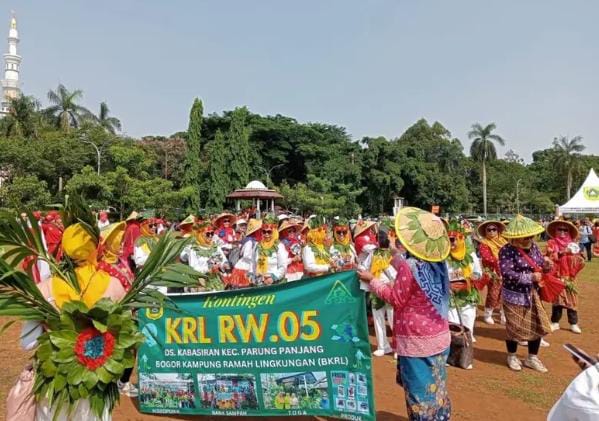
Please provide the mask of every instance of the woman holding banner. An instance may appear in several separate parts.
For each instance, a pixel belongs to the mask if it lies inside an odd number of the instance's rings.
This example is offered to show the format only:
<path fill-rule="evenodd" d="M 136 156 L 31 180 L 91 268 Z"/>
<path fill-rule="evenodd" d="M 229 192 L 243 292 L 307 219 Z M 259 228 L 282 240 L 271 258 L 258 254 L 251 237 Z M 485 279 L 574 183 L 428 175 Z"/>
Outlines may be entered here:
<path fill-rule="evenodd" d="M 397 382 L 404 387 L 408 415 L 410 420 L 449 420 L 451 415 L 451 405 L 446 385 L 446 363 L 450 342 L 448 318 L 450 289 L 447 268 L 444 262 L 450 252 L 450 243 L 446 229 L 441 219 L 433 214 L 417 208 L 405 207 L 400 210 L 395 221 L 395 229 L 397 237 L 408 253 L 405 259 L 397 253 L 391 262 L 398 272 L 394 284 L 388 284 L 376 278 L 369 271 L 359 271 L 360 280 L 370 283 L 371 288 L 375 293 L 393 306 L 395 315 L 394 328 L 398 358 L 397 365 Z"/>

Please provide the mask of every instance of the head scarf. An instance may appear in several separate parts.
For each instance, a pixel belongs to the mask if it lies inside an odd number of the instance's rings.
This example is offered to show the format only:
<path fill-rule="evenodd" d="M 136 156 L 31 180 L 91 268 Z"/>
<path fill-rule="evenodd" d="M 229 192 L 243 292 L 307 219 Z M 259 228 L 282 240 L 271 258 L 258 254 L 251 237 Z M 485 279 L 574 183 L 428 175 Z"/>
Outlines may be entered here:
<path fill-rule="evenodd" d="M 257 247 L 257 273 L 263 275 L 268 272 L 268 259 L 272 254 L 276 252 L 279 242 L 279 233 L 277 227 L 277 220 L 271 215 L 267 215 L 263 220 L 261 230 L 267 229 L 272 231 L 271 238 L 270 240 L 265 240 L 263 232 Z"/>
<path fill-rule="evenodd" d="M 570 243 L 574 242 L 574 241 L 568 231 L 567 234 L 563 237 L 557 235 L 552 238 L 553 241 L 558 245 L 559 249 L 560 250 L 564 250 Z"/>
<path fill-rule="evenodd" d="M 210 247 L 213 241 L 212 237 L 208 237 L 204 234 L 209 230 L 215 231 L 211 223 L 207 221 L 202 221 L 195 229 L 195 237 L 198 244 L 203 247 Z"/>
<path fill-rule="evenodd" d="M 153 224 L 157 224 L 154 218 L 150 218 L 150 219 L 145 220 L 141 223 L 140 228 L 140 232 L 142 237 L 145 237 L 154 238 L 158 235 L 154 232 L 150 229 L 149 225 Z"/>
<path fill-rule="evenodd" d="M 427 298 L 434 307 L 438 313 L 444 320 L 448 319 L 449 306 L 450 286 L 447 265 L 443 262 L 427 262 L 411 257 L 407 260 L 413 275 L 417 283 Z"/>
<path fill-rule="evenodd" d="M 487 245 L 491 251 L 494 257 L 497 259 L 499 255 L 499 251 L 502 247 L 508 243 L 508 242 L 498 230 L 496 238 L 489 238 L 486 236 L 480 239 L 481 244 Z"/>

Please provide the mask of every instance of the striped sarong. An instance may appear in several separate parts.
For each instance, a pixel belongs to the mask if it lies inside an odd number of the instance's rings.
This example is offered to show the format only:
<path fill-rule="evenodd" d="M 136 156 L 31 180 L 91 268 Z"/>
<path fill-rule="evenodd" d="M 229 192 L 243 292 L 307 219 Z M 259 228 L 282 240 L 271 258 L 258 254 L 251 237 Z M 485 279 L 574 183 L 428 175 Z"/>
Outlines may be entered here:
<path fill-rule="evenodd" d="M 550 322 L 537 292 L 533 287 L 531 294 L 531 307 L 512 304 L 504 302 L 503 307 L 506 319 L 506 332 L 508 340 L 519 341 L 532 341 L 540 338 L 551 332 Z"/>

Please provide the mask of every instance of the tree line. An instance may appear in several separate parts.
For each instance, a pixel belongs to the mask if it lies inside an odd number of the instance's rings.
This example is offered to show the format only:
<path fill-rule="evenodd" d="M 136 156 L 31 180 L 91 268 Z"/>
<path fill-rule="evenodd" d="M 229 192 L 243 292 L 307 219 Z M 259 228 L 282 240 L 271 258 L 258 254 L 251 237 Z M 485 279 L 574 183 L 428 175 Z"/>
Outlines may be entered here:
<path fill-rule="evenodd" d="M 135 139 L 119 134 L 122 125 L 111 113 L 106 103 L 100 104 L 97 115 L 81 104 L 83 93 L 60 85 L 48 93 L 48 106 L 44 108 L 36 97 L 24 96 L 11 100 L 10 113 L 0 121 L 0 208 L 44 208 L 61 202 L 66 194 L 82 194 L 95 208 L 109 208 L 122 216 L 134 209 L 156 209 L 158 213 L 174 218 L 193 212 L 216 212 L 233 205 L 225 200 L 227 194 L 254 179 L 260 179 L 286 196 L 281 205 L 300 213 L 353 216 L 391 214 L 394 197 L 402 197 L 406 204 L 427 208 L 438 204 L 443 212 L 509 214 L 518 211 L 539 214 L 553 212 L 555 204 L 564 202 L 582 181 L 591 167 L 599 168 L 599 156 L 583 155 L 584 145 L 580 136 L 570 138 L 559 136 L 548 142 L 547 148 L 533 153 L 533 161 L 527 165 L 511 148 L 502 158 L 497 155 L 496 145 L 511 145 L 510 139 L 501 137 L 495 124 L 474 124 L 468 136 L 472 141 L 468 149 L 439 122 L 417 121 L 396 138 L 370 137 L 354 140 L 343 127 L 321 123 L 302 123 L 284 115 L 262 116 L 242 107 L 219 114 L 204 115 L 202 102 L 196 98 L 191 108 L 188 129 L 169 136 L 147 136 Z"/>

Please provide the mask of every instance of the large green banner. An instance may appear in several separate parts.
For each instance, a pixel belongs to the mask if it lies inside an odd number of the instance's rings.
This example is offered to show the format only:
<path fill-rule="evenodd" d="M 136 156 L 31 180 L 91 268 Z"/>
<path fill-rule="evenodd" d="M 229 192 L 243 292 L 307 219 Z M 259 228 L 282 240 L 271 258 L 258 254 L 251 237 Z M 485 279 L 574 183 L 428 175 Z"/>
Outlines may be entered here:
<path fill-rule="evenodd" d="M 138 355 L 140 411 L 150 413 L 227 415 L 236 416 L 326 415 L 355 420 L 373 420 L 375 411 L 364 292 L 360 291 L 355 272 L 350 271 L 274 286 L 199 295 L 181 295 L 172 297 L 179 310 L 164 309 L 144 312 L 140 316 L 140 328 L 147 338 Z"/>

